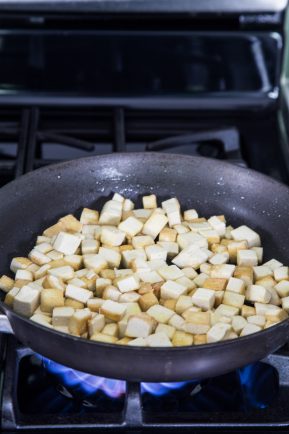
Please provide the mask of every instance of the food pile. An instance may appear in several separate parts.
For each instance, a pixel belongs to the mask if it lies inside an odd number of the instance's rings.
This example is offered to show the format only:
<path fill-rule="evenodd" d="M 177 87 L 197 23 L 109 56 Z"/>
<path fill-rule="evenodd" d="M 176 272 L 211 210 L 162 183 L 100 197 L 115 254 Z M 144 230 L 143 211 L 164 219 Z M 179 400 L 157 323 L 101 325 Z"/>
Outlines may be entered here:
<path fill-rule="evenodd" d="M 182 213 L 179 201 L 175 198 L 163 201 L 159 208 L 154 194 L 142 198 L 143 208 L 134 210 L 134 203 L 116 193 L 113 198 L 105 203 L 100 213 L 96 210 L 84 208 L 78 221 L 73 215 L 65 216 L 38 236 L 34 247 L 26 257 L 14 257 L 10 266 L 15 278 L 4 275 L 0 278 L 0 289 L 6 292 L 5 301 L 16 312 L 44 326 L 66 333 L 95 341 L 134 346 L 165 347 L 196 345 L 231 339 L 257 332 L 269 327 L 287 318 L 289 309 L 289 268 L 273 258 L 261 266 L 263 254 L 259 234 L 245 225 L 235 228 L 227 224 L 223 215 L 208 218 L 200 217 L 195 209 L 188 209 Z"/>

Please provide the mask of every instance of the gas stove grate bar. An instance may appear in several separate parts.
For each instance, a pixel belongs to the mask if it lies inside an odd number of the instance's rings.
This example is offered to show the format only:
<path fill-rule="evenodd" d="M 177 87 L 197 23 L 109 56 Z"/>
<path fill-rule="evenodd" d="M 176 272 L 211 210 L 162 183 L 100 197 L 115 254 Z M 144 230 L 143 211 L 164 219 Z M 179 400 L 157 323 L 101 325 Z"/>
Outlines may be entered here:
<path fill-rule="evenodd" d="M 30 111 L 30 126 L 28 138 L 28 147 L 26 155 L 25 170 L 26 173 L 32 171 L 34 167 L 34 160 L 36 151 L 37 141 L 37 132 L 39 121 L 40 114 L 39 113 L 39 108 L 33 107 Z"/>
<path fill-rule="evenodd" d="M 126 147 L 125 130 L 125 116 L 124 109 L 119 107 L 114 109 L 113 118 L 114 141 L 113 147 L 113 151 L 116 152 L 123 152 L 127 151 Z"/>
<path fill-rule="evenodd" d="M 24 109 L 22 112 L 21 117 L 19 129 L 19 138 L 18 142 L 16 162 L 15 171 L 15 178 L 17 178 L 22 175 L 24 174 L 25 159 L 26 153 L 28 135 L 30 114 L 28 109 Z"/>

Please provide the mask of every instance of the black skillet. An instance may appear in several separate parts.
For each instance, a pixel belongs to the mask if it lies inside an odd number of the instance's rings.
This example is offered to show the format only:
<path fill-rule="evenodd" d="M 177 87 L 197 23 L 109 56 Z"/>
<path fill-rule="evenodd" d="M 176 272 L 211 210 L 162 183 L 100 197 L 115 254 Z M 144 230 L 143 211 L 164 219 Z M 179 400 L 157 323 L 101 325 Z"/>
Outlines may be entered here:
<path fill-rule="evenodd" d="M 160 200 L 177 196 L 184 208 L 197 208 L 201 215 L 225 214 L 229 222 L 234 226 L 245 223 L 261 234 L 266 259 L 275 258 L 287 264 L 289 256 L 289 189 L 277 182 L 253 171 L 215 160 L 176 155 L 149 153 L 128 153 L 81 159 L 36 170 L 7 185 L 0 190 L 0 219 L 1 225 L 0 248 L 0 273 L 7 273 L 12 256 L 26 255 L 33 245 L 36 235 L 63 215 L 72 212 L 77 214 L 83 206 L 99 208 L 114 191 L 139 202 L 140 195 L 155 192 Z M 46 328 L 16 314 L 1 302 L 0 306 L 7 316 L 16 338 L 37 352 L 60 363 L 91 374 L 134 381 L 175 381 L 209 377 L 219 375 L 263 358 L 283 345 L 289 337 L 289 319 L 263 331 L 245 337 L 219 343 L 198 346 L 171 348 L 141 348 L 99 343 L 74 337 Z"/>

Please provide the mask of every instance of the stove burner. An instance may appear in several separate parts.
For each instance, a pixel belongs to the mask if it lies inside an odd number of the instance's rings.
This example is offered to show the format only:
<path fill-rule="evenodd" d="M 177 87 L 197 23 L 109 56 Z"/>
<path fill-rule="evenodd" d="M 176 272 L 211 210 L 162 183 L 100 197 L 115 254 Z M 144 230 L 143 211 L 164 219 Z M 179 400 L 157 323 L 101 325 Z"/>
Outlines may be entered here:
<path fill-rule="evenodd" d="M 170 408 L 172 412 L 177 409 L 191 411 L 235 411 L 239 410 L 244 411 L 252 409 L 263 409 L 270 405 L 278 388 L 278 378 L 274 369 L 269 365 L 259 362 L 218 377 L 205 380 L 198 380 L 185 382 L 165 383 L 141 383 L 141 391 L 144 407 L 151 412 L 160 411 Z M 102 391 L 108 398 L 115 399 L 123 397 L 126 393 L 127 386 L 125 381 L 104 378 L 77 371 L 59 364 L 42 356 L 38 356 L 42 363 L 43 367 L 59 381 L 58 390 L 67 397 L 82 399 L 85 405 L 94 405 L 96 395 Z"/>
<path fill-rule="evenodd" d="M 109 398 L 118 398 L 126 392 L 126 382 L 121 380 L 110 379 L 91 375 L 66 367 L 53 361 L 41 356 L 38 357 L 42 358 L 43 365 L 47 371 L 55 375 L 60 380 L 62 385 L 67 389 L 72 390 L 85 396 L 89 396 L 96 393 L 99 390 L 105 393 Z M 146 392 L 156 396 L 162 396 L 173 390 L 181 388 L 187 383 L 185 382 L 177 382 L 173 383 L 141 383 L 141 392 L 144 393 Z"/>

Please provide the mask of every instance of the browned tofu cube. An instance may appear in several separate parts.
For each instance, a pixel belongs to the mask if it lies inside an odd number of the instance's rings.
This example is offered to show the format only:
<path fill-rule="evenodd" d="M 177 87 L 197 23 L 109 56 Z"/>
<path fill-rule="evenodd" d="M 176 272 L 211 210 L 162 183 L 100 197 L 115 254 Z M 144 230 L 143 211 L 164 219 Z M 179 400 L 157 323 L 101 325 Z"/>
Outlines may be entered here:
<path fill-rule="evenodd" d="M 253 269 L 252 267 L 244 266 L 236 266 L 234 273 L 234 277 L 237 278 L 241 279 L 246 283 L 244 284 L 249 285 L 253 283 Z"/>
<path fill-rule="evenodd" d="M 166 299 L 165 301 L 164 299 L 163 306 L 169 308 L 167 309 L 175 310 L 176 305 L 177 301 L 176 299 Z"/>
<path fill-rule="evenodd" d="M 14 284 L 14 280 L 11 278 L 5 275 L 2 275 L 0 278 L 0 289 L 7 293 L 8 292 L 13 288 Z"/>
<path fill-rule="evenodd" d="M 227 283 L 227 279 L 223 278 L 207 278 L 202 286 L 203 288 L 210 289 L 217 291 L 224 291 L 226 288 Z"/>
<path fill-rule="evenodd" d="M 43 289 L 41 292 L 40 305 L 41 311 L 51 313 L 55 307 L 59 307 L 64 306 L 64 300 L 63 291 L 57 289 L 51 288 L 53 289 Z"/>
<path fill-rule="evenodd" d="M 159 303 L 158 299 L 154 294 L 154 293 L 150 291 L 141 296 L 138 302 L 140 306 L 143 311 L 146 311 L 152 306 Z"/>
<path fill-rule="evenodd" d="M 151 284 L 149 283 L 141 282 L 140 287 L 138 290 L 138 293 L 141 295 L 143 295 L 150 292 L 153 292 L 153 288 Z"/>
<path fill-rule="evenodd" d="M 194 336 L 194 343 L 195 345 L 199 345 L 206 344 L 207 342 L 207 335 L 205 334 L 197 334 L 195 335 Z"/>
<path fill-rule="evenodd" d="M 245 318 L 249 317 L 250 316 L 256 315 L 256 311 L 254 307 L 246 305 L 243 305 L 241 311 L 241 315 Z"/>
<path fill-rule="evenodd" d="M 193 335 L 182 331 L 176 331 L 172 339 L 172 342 L 173 346 L 188 346 L 192 345 L 194 340 Z"/>
<path fill-rule="evenodd" d="M 81 309 L 83 310 L 78 310 L 74 312 L 74 313 L 70 318 L 68 324 L 69 332 L 75 335 L 79 336 L 87 332 L 88 328 L 88 321 L 91 317 L 91 312 L 87 309 Z"/>
<path fill-rule="evenodd" d="M 64 305 L 67 306 L 71 307 L 75 309 L 82 309 L 84 308 L 84 304 L 76 300 L 69 298 L 65 298 L 65 300 Z"/>

